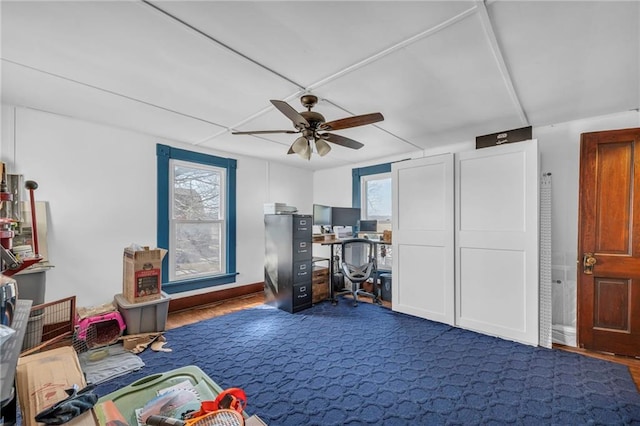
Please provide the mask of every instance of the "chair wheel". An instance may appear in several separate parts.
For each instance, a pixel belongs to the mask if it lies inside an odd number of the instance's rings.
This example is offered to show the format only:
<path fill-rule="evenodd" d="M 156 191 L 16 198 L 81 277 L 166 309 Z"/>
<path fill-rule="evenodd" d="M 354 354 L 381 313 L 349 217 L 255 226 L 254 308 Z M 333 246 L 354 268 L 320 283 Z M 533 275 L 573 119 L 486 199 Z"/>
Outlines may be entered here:
<path fill-rule="evenodd" d="M 358 305 L 357 301 L 356 303 L 355 301 L 353 304 L 354 307 L 357 307 Z"/>

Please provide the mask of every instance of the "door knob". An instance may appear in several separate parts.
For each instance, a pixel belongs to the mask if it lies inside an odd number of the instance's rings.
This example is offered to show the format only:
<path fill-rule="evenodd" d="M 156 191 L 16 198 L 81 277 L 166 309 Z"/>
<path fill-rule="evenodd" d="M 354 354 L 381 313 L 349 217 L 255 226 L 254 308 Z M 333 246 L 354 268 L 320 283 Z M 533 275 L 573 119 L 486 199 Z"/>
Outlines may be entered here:
<path fill-rule="evenodd" d="M 584 253 L 583 258 L 583 272 L 586 274 L 593 274 L 593 268 L 596 263 L 597 263 L 597 259 L 594 257 L 593 253 Z"/>

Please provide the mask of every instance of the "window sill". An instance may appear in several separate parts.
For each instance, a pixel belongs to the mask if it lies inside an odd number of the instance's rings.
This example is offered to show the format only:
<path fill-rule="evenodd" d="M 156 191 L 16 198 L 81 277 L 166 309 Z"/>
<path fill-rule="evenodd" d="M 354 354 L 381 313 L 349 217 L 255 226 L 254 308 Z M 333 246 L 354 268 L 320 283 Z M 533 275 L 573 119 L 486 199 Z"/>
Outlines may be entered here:
<path fill-rule="evenodd" d="M 169 294 L 172 294 L 212 287 L 225 284 L 234 283 L 236 280 L 237 273 L 229 273 L 210 277 L 164 283 L 162 285 L 162 290 Z"/>

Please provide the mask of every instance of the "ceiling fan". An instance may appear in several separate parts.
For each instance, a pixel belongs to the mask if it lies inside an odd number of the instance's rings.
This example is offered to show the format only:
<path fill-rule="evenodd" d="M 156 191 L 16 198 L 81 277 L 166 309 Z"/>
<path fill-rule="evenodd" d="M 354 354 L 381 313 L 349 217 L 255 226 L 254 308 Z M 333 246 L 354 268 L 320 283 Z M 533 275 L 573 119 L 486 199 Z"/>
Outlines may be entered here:
<path fill-rule="evenodd" d="M 312 142 L 314 142 L 317 153 L 321 156 L 325 155 L 332 149 L 328 142 L 354 149 L 359 149 L 365 145 L 350 138 L 327 132 L 375 123 L 384 120 L 382 113 L 374 113 L 343 118 L 326 123 L 324 116 L 317 112 L 311 110 L 316 104 L 318 99 L 315 95 L 305 94 L 299 99 L 307 111 L 298 112 L 286 102 L 278 100 L 271 100 L 272 104 L 281 112 L 291 120 L 296 130 L 272 130 L 250 131 L 236 131 L 231 133 L 237 135 L 246 135 L 280 133 L 294 134 L 301 133 L 300 137 L 295 140 L 289 149 L 288 154 L 296 153 L 309 161 L 313 150 Z"/>

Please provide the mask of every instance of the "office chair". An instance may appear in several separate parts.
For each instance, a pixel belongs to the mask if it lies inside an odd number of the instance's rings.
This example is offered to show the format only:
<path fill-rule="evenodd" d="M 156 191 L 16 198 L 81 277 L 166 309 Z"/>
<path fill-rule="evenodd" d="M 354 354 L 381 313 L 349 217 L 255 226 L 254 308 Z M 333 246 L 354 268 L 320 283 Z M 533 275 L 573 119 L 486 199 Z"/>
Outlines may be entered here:
<path fill-rule="evenodd" d="M 370 293 L 361 288 L 362 284 L 369 279 L 373 279 L 375 293 L 379 293 L 377 282 L 376 247 L 374 243 L 367 239 L 352 239 L 343 241 L 341 245 L 342 258 L 340 263 L 341 269 L 345 279 L 351 283 L 351 289 L 343 293 L 352 293 L 354 306 L 358 306 L 358 295 L 365 295 L 371 297 L 375 303 L 381 304 L 379 298 L 379 294 Z"/>

